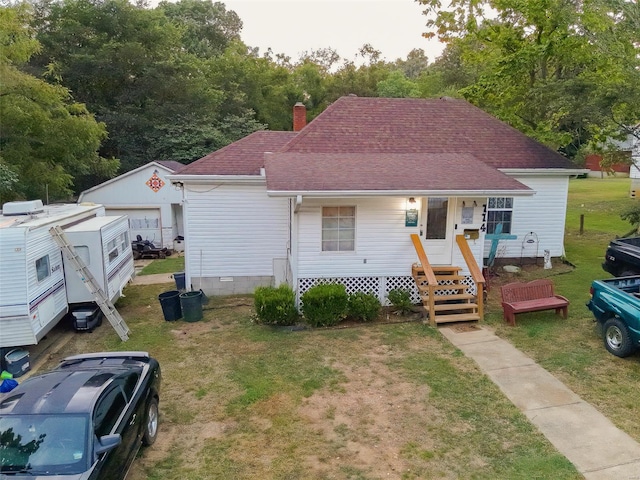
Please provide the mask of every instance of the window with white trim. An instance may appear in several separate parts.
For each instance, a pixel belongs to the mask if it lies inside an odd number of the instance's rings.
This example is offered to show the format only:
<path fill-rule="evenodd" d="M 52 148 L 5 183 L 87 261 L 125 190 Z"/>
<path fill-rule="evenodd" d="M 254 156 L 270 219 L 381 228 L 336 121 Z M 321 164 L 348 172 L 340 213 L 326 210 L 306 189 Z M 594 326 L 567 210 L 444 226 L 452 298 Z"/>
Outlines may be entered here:
<path fill-rule="evenodd" d="M 111 262 L 118 257 L 119 253 L 118 248 L 118 244 L 117 239 L 113 239 L 107 243 L 107 246 L 109 262 Z"/>
<path fill-rule="evenodd" d="M 122 252 L 126 252 L 130 245 L 129 240 L 128 232 L 126 231 L 120 235 L 121 245 L 121 250 Z"/>
<path fill-rule="evenodd" d="M 501 233 L 510 234 L 512 226 L 513 202 L 513 197 L 492 197 L 488 199 L 487 212 L 487 233 L 490 234 L 496 233 L 496 229 L 499 224 L 502 224 L 502 228 Z"/>
<path fill-rule="evenodd" d="M 35 262 L 36 272 L 37 276 L 37 280 L 39 283 L 50 276 L 50 267 L 49 254 L 39 258 Z"/>
<path fill-rule="evenodd" d="M 322 251 L 329 252 L 343 252 L 347 251 L 351 252 L 355 251 L 355 206 L 339 206 L 335 207 L 322 207 Z"/>

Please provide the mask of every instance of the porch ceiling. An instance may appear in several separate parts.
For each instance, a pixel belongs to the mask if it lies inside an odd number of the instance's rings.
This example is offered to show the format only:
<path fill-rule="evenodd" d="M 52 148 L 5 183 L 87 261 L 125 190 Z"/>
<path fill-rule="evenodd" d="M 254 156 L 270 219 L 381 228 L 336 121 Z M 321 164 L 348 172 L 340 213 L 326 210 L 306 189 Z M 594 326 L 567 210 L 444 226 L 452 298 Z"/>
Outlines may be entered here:
<path fill-rule="evenodd" d="M 377 154 L 331 153 L 267 153 L 265 157 L 265 167 L 268 192 L 275 194 L 286 192 L 290 194 L 351 192 L 409 192 L 414 194 L 440 192 L 455 193 L 461 195 L 480 192 L 534 194 L 531 189 L 514 179 L 468 154 L 404 154 L 382 153 Z"/>

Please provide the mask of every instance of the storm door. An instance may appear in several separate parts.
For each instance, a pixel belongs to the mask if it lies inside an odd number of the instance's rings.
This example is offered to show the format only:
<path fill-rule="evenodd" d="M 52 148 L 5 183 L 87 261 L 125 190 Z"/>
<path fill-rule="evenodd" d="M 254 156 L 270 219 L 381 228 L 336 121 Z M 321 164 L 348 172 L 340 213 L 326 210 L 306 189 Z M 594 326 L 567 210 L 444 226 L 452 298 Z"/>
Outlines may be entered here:
<path fill-rule="evenodd" d="M 452 256 L 455 204 L 454 199 L 447 197 L 429 197 L 423 199 L 422 211 L 421 234 L 423 245 L 429 261 L 433 265 L 450 265 Z"/>

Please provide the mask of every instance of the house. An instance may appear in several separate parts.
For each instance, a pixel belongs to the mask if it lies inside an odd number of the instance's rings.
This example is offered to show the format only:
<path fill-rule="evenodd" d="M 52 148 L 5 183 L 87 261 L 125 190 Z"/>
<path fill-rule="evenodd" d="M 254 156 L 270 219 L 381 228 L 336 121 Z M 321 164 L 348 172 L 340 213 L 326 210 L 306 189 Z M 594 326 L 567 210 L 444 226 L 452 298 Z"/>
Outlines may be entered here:
<path fill-rule="evenodd" d="M 158 247 L 166 247 L 170 249 L 182 250 L 184 245 L 182 240 L 175 240 L 183 235 L 182 192 L 167 180 L 167 176 L 182 168 L 184 164 L 174 161 L 153 161 L 84 191 L 79 195 L 78 203 L 92 202 L 104 205 L 107 215 L 128 215 L 131 238 L 135 239 L 139 234 L 143 240 L 150 240 Z"/>
<path fill-rule="evenodd" d="M 258 285 L 289 283 L 299 296 L 319 281 L 335 281 L 345 284 L 348 292 L 375 292 L 384 303 L 390 289 L 410 288 L 416 301 L 430 293 L 434 299 L 433 283 L 450 285 L 454 295 L 460 281 L 465 295 L 475 295 L 483 285 L 481 267 L 498 240 L 497 256 L 515 260 L 562 254 L 569 177 L 587 172 L 574 167 L 569 160 L 465 101 L 449 98 L 429 99 L 362 98 L 348 95 L 337 100 L 307 126 L 304 105 L 294 105 L 294 132 L 256 132 L 183 168 L 168 179 L 182 188 L 185 224 L 186 284 L 210 294 L 250 293 Z M 482 318 L 481 305 L 475 308 L 474 316 Z M 444 321 L 463 319 L 450 314 Z"/>

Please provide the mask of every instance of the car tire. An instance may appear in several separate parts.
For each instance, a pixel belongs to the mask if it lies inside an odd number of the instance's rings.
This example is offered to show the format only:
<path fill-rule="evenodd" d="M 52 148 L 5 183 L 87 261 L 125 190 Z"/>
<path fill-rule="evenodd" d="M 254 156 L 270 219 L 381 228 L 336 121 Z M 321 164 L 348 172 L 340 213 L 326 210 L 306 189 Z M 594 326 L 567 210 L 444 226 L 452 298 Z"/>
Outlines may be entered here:
<path fill-rule="evenodd" d="M 604 336 L 604 344 L 606 349 L 613 355 L 623 358 L 632 354 L 635 350 L 635 346 L 633 345 L 629 331 L 626 325 L 618 318 L 614 317 L 608 319 L 604 324 L 603 330 Z"/>
<path fill-rule="evenodd" d="M 156 398 L 152 398 L 149 402 L 147 409 L 144 428 L 144 433 L 142 441 L 145 446 L 149 446 L 153 444 L 156 440 L 158 432 L 159 418 L 158 400 Z"/>

